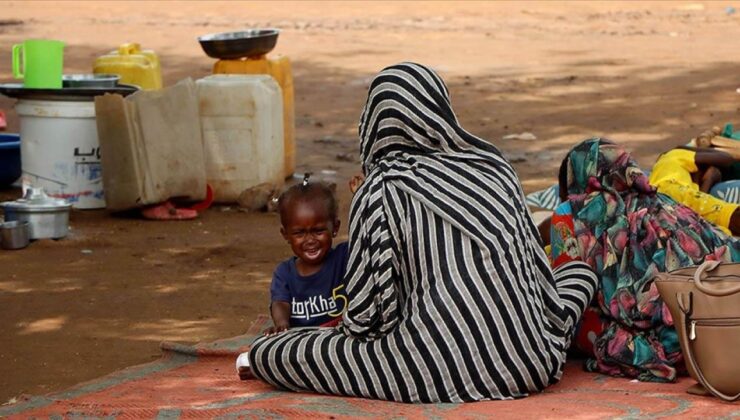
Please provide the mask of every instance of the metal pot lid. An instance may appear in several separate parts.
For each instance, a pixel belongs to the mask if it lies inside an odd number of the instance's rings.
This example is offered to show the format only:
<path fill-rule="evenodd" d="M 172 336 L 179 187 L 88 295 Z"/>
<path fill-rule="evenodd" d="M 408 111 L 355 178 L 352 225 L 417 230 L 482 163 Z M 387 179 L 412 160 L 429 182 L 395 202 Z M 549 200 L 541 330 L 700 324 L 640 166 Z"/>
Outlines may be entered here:
<path fill-rule="evenodd" d="M 59 210 L 68 210 L 72 205 L 66 201 L 67 200 L 50 197 L 44 192 L 43 188 L 28 188 L 23 198 L 17 200 L 0 203 L 0 206 L 17 210 L 29 212 L 45 212 Z"/>

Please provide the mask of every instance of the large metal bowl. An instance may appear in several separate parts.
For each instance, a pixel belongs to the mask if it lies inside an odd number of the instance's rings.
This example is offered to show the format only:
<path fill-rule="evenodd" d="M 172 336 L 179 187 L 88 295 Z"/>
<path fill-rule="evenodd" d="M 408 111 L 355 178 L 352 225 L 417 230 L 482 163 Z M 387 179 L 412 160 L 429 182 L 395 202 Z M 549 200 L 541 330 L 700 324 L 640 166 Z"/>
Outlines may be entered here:
<path fill-rule="evenodd" d="M 246 57 L 252 57 L 264 55 L 268 53 L 275 47 L 279 33 L 279 29 L 255 29 L 243 31 L 210 34 L 199 37 L 198 40 L 205 53 L 210 57 L 218 59 L 238 59 Z"/>

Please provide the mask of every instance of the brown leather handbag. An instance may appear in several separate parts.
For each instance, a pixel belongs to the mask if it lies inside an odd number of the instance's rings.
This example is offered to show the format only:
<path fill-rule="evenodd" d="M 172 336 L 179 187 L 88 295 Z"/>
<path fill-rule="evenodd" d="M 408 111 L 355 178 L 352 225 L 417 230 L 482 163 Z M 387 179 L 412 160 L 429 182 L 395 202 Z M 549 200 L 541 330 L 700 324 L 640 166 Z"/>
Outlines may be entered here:
<path fill-rule="evenodd" d="M 655 279 L 657 288 L 672 314 L 687 368 L 691 376 L 708 392 L 726 401 L 732 402 L 740 400 L 740 263 L 721 264 L 717 261 L 707 261 L 697 267 L 690 267 L 659 274 Z M 702 394 L 701 390 L 691 386 L 688 392 Z"/>

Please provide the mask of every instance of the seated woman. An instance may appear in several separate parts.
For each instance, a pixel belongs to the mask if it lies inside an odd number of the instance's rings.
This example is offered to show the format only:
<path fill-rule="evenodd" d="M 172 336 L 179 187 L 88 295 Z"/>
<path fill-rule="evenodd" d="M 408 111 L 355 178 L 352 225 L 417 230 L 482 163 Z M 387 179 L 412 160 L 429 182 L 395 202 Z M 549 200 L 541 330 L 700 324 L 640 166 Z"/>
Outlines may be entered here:
<path fill-rule="evenodd" d="M 352 200 L 350 213 L 349 258 L 345 280 L 349 305 L 338 328 L 296 329 L 256 340 L 249 355 L 254 375 L 281 388 L 407 402 L 457 402 L 524 397 L 560 380 L 572 330 L 593 295 L 596 280 L 592 271 L 582 262 L 571 262 L 552 272 L 525 202 L 522 189 L 513 168 L 495 147 L 462 129 L 452 109 L 446 86 L 436 73 L 420 64 L 404 63 L 384 69 L 372 82 L 360 124 L 360 150 L 366 179 Z"/>
<path fill-rule="evenodd" d="M 716 190 L 723 187 L 717 185 L 722 179 L 722 169 L 730 169 L 736 161 L 730 154 L 708 148 L 698 149 L 680 147 L 662 154 L 655 163 L 649 178 L 650 183 L 656 187 L 658 192 L 665 194 L 690 208 L 709 221 L 722 228 L 727 233 L 740 234 L 740 205 L 728 202 L 729 196 L 724 200 L 712 196 L 718 194 Z"/>
<path fill-rule="evenodd" d="M 646 381 L 673 381 L 676 377 L 676 367 L 682 359 L 676 333 L 670 313 L 660 297 L 653 280 L 656 273 L 698 264 L 705 260 L 740 261 L 740 242 L 728 236 L 687 207 L 656 191 L 628 153 L 621 147 L 605 139 L 593 138 L 576 145 L 568 154 L 560 168 L 559 182 L 563 203 L 556 211 L 551 223 L 552 256 L 554 267 L 576 260 L 582 260 L 594 269 L 600 281 L 595 303 L 606 323 L 604 331 L 595 331 L 597 336 L 594 345 L 595 358 L 587 362 L 587 369 L 613 375 L 624 375 Z"/>

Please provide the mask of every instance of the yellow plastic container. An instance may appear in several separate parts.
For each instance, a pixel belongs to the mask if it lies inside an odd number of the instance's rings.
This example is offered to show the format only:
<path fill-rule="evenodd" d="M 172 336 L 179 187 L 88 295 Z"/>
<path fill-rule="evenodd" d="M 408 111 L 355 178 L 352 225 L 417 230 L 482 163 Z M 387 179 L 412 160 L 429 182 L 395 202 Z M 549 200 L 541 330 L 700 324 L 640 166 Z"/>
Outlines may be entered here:
<path fill-rule="evenodd" d="M 290 60 L 285 56 L 278 56 L 274 58 L 262 57 L 253 57 L 236 60 L 218 60 L 214 65 L 213 74 L 267 74 L 272 76 L 278 83 L 282 90 L 283 102 L 284 152 L 285 157 L 284 166 L 284 174 L 286 178 L 292 176 L 295 170 L 295 158 L 296 152 L 295 137 L 294 97 L 293 78 Z"/>
<path fill-rule="evenodd" d="M 93 71 L 95 73 L 117 74 L 121 76 L 120 83 L 136 85 L 145 90 L 154 90 L 162 88 L 162 74 L 159 59 L 153 50 L 142 50 L 138 43 L 127 43 L 119 46 L 118 50 L 99 57 L 95 61 Z"/>

